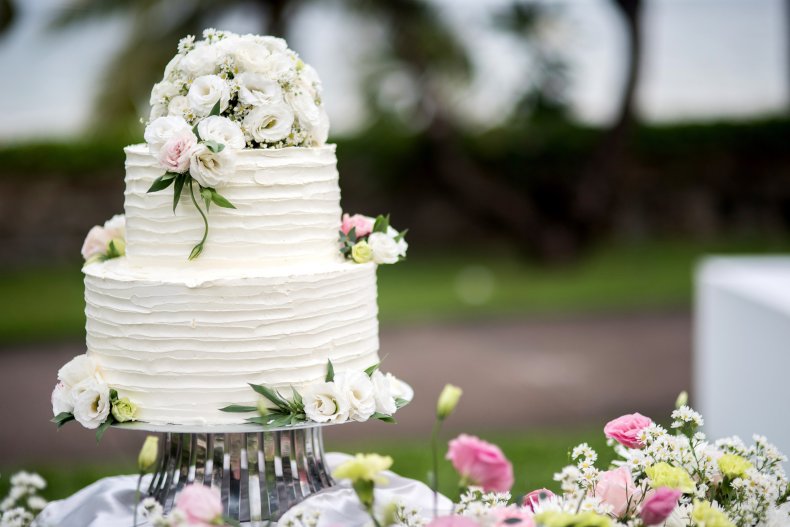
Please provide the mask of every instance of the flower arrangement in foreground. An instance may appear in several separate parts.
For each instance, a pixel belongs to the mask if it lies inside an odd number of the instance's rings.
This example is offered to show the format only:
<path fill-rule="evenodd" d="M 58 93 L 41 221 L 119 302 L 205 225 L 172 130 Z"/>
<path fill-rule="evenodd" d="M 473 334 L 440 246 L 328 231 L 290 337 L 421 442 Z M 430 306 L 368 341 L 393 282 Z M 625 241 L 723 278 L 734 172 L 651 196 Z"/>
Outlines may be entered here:
<path fill-rule="evenodd" d="M 86 353 L 75 357 L 58 371 L 58 381 L 52 393 L 51 400 L 54 416 L 52 420 L 59 428 L 70 421 L 75 420 L 87 429 L 96 429 L 96 438 L 98 442 L 112 423 L 121 423 L 136 420 L 138 408 L 128 397 L 120 397 L 117 391 L 106 384 L 96 364 Z"/>
<path fill-rule="evenodd" d="M 0 527 L 28 527 L 33 521 L 35 516 L 46 507 L 47 501 L 39 495 L 40 491 L 46 488 L 46 481 L 38 474 L 21 471 L 11 476 L 10 481 L 11 485 L 7 496 L 0 500 Z"/>
<path fill-rule="evenodd" d="M 390 225 L 389 215 L 380 215 L 374 218 L 359 214 L 351 215 L 343 214 L 340 235 L 340 252 L 346 259 L 359 263 L 366 263 L 371 261 L 377 264 L 392 264 L 405 259 L 408 246 L 405 237 L 408 229 L 399 232 Z"/>
<path fill-rule="evenodd" d="M 203 32 L 203 40 L 196 41 L 193 35 L 179 41 L 178 52 L 166 66 L 163 79 L 153 87 L 150 100 L 151 112 L 144 136 L 150 152 L 165 172 L 153 182 L 148 192 L 157 192 L 173 186 L 173 209 L 174 213 L 185 188 L 204 223 L 204 235 L 189 254 L 190 261 L 201 254 L 208 234 L 208 214 L 211 203 L 226 208 L 235 208 L 230 201 L 217 192 L 216 187 L 229 181 L 234 173 L 237 151 L 248 148 L 316 147 L 326 143 L 329 124 L 321 99 L 321 83 L 314 69 L 302 62 L 283 39 L 208 29 Z"/>
<path fill-rule="evenodd" d="M 412 397 L 411 390 L 402 382 L 389 373 L 385 374 L 380 371 L 377 364 L 363 371 L 346 371 L 335 374 L 332 362 L 328 360 L 325 381 L 311 384 L 299 391 L 291 387 L 291 396 L 286 396 L 274 389 L 262 385 L 250 384 L 251 388 L 262 397 L 256 406 L 240 405 L 234 404 L 220 409 L 225 412 L 254 413 L 259 415 L 245 419 L 247 423 L 277 426 L 286 426 L 308 421 L 320 423 L 339 423 L 349 421 L 365 422 L 369 419 L 376 419 L 386 422 L 395 423 L 393 415 L 400 408 L 408 403 Z"/>

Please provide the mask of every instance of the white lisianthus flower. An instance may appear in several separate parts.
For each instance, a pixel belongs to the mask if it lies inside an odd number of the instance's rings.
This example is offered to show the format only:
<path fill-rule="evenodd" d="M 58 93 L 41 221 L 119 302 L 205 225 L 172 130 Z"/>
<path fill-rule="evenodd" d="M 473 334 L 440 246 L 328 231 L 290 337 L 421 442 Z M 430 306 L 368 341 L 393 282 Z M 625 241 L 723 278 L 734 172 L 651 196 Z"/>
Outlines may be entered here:
<path fill-rule="evenodd" d="M 398 252 L 398 257 L 405 257 L 408 248 L 408 244 L 403 237 L 402 239 L 396 241 Z M 392 227 L 390 225 L 387 230 L 387 235 L 394 239 L 395 239 L 399 236 L 399 232 Z"/>
<path fill-rule="evenodd" d="M 184 118 L 179 116 L 165 116 L 156 119 L 149 123 L 144 132 L 144 138 L 149 147 L 149 150 L 152 155 L 157 156 L 162 147 L 172 136 L 185 131 L 191 131 L 191 128 Z"/>
<path fill-rule="evenodd" d="M 333 382 L 326 382 L 310 385 L 301 393 L 304 404 L 305 414 L 312 421 L 321 423 L 336 422 L 344 422 L 348 420 L 350 412 L 350 404 L 346 394 L 339 390 L 337 384 Z"/>
<path fill-rule="evenodd" d="M 149 114 L 149 121 L 153 121 L 157 119 L 168 115 L 168 107 L 164 104 L 155 104 L 151 106 L 151 110 Z"/>
<path fill-rule="evenodd" d="M 192 150 L 190 157 L 189 173 L 203 187 L 214 187 L 228 180 L 235 168 L 235 158 L 228 149 L 224 149 L 220 152 L 213 152 L 204 144 L 197 144 Z"/>
<path fill-rule="evenodd" d="M 397 242 L 386 233 L 375 232 L 370 234 L 367 240 L 373 251 L 373 261 L 378 264 L 390 264 L 397 263 L 399 258 L 399 250 Z"/>
<path fill-rule="evenodd" d="M 413 394 L 410 388 L 402 381 L 390 373 L 386 373 L 385 376 L 389 383 L 392 396 L 396 399 L 410 400 Z"/>
<path fill-rule="evenodd" d="M 164 79 L 172 81 L 177 76 L 178 70 L 182 69 L 181 68 L 181 63 L 185 55 L 180 54 L 176 54 L 168 63 L 165 67 L 164 72 Z"/>
<path fill-rule="evenodd" d="M 111 239 L 125 239 L 125 215 L 122 214 L 115 215 L 105 222 L 103 226 L 110 236 Z"/>
<path fill-rule="evenodd" d="M 290 107 L 284 103 L 278 103 L 255 108 L 249 112 L 243 121 L 243 125 L 246 131 L 255 141 L 263 143 L 270 142 L 276 142 L 284 139 L 290 134 L 294 119 L 294 115 Z"/>
<path fill-rule="evenodd" d="M 96 225 L 90 229 L 84 241 L 81 249 L 81 253 L 85 261 L 87 261 L 94 257 L 104 254 L 107 250 L 109 243 L 112 239 L 103 227 Z"/>
<path fill-rule="evenodd" d="M 274 53 L 279 52 L 281 53 L 287 51 L 288 48 L 285 40 L 281 38 L 272 36 L 254 36 L 254 40 L 265 47 L 269 52 Z"/>
<path fill-rule="evenodd" d="M 348 398 L 350 409 L 349 417 L 354 420 L 359 422 L 363 422 L 369 419 L 372 414 L 376 411 L 376 402 L 374 386 L 371 380 L 365 372 L 353 371 L 355 372 L 344 372 L 336 374 L 334 382 L 337 384 L 339 390 Z"/>
<path fill-rule="evenodd" d="M 213 141 L 225 145 L 226 148 L 243 149 L 246 144 L 244 135 L 238 124 L 225 117 L 217 116 L 210 116 L 201 120 L 197 126 L 199 136 L 202 141 Z"/>
<path fill-rule="evenodd" d="M 186 172 L 189 168 L 191 160 L 191 152 L 197 144 L 197 138 L 191 130 L 180 132 L 171 137 L 162 147 L 159 152 L 157 159 L 161 167 L 167 171 L 180 174 Z"/>
<path fill-rule="evenodd" d="M 375 411 L 385 415 L 391 415 L 395 413 L 397 409 L 395 398 L 392 393 L 392 389 L 390 381 L 380 370 L 376 370 L 370 378 L 373 385 L 376 407 Z"/>
<path fill-rule="evenodd" d="M 271 53 L 267 47 L 250 39 L 243 37 L 236 39 L 226 39 L 220 42 L 219 46 L 230 55 L 233 57 L 240 71 L 247 72 L 265 72 L 267 67 L 267 60 Z"/>
<path fill-rule="evenodd" d="M 323 107 L 316 104 L 314 97 L 310 94 L 306 86 L 300 86 L 297 90 L 289 93 L 287 98 L 289 103 L 294 110 L 297 119 L 301 128 L 311 136 L 315 145 L 319 146 L 325 143 L 328 135 L 328 117 Z"/>
<path fill-rule="evenodd" d="M 227 109 L 230 97 L 230 87 L 222 78 L 216 75 L 204 75 L 194 80 L 187 93 L 187 97 L 190 107 L 194 110 L 197 115 L 208 115 L 216 104 L 220 101 L 220 111 Z"/>
<path fill-rule="evenodd" d="M 110 393 L 109 387 L 105 384 L 94 379 L 89 379 L 74 387 L 73 391 L 74 399 L 74 408 L 73 413 L 76 420 L 86 428 L 91 429 L 95 429 L 106 420 L 111 410 Z"/>
<path fill-rule="evenodd" d="M 260 72 L 278 81 L 288 83 L 292 82 L 296 77 L 297 73 L 296 68 L 296 58 L 291 52 L 273 52 L 266 59 L 264 67 Z"/>
<path fill-rule="evenodd" d="M 82 354 L 77 356 L 60 368 L 57 374 L 58 380 L 63 383 L 66 387 L 70 389 L 88 379 L 97 379 L 98 375 L 96 366 L 93 360 L 86 354 Z"/>
<path fill-rule="evenodd" d="M 73 402 L 70 391 L 63 382 L 59 382 L 54 389 L 51 396 L 51 401 L 54 417 L 62 413 L 72 413 L 74 409 Z"/>
<path fill-rule="evenodd" d="M 184 118 L 188 115 L 194 113 L 189 104 L 187 97 L 179 94 L 171 99 L 167 107 L 167 114 L 171 116 L 176 116 Z"/>
<path fill-rule="evenodd" d="M 158 83 L 153 86 L 149 103 L 153 105 L 160 103 L 165 100 L 168 100 L 180 94 L 181 87 L 174 83 L 165 80 Z"/>
<path fill-rule="evenodd" d="M 238 97 L 241 102 L 247 105 L 256 106 L 263 106 L 281 102 L 283 98 L 282 90 L 279 84 L 265 75 L 259 73 L 249 72 L 245 72 L 236 77 L 239 87 Z"/>
<path fill-rule="evenodd" d="M 196 47 L 183 56 L 178 65 L 179 68 L 186 73 L 188 77 L 193 78 L 211 74 L 215 72 L 219 61 L 219 50 L 214 46 L 205 44 Z"/>

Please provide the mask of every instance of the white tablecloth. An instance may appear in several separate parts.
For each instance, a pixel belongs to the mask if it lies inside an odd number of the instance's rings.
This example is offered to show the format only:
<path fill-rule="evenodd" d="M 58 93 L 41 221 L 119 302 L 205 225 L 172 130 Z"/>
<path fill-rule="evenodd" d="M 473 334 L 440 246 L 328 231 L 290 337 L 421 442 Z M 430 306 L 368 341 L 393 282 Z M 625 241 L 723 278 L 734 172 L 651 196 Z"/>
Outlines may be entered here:
<path fill-rule="evenodd" d="M 131 527 L 133 523 L 133 509 L 137 476 L 129 475 L 102 479 L 66 499 L 50 503 L 34 523 L 34 527 Z M 362 527 L 369 523 L 369 519 L 361 508 L 354 492 L 348 484 L 342 482 L 337 486 L 312 496 L 287 513 L 285 519 L 297 509 L 320 512 L 319 527 L 331 526 Z M 376 503 L 382 506 L 394 501 L 398 501 L 421 511 L 425 516 L 429 516 L 433 507 L 433 492 L 424 484 L 387 471 L 388 484 L 379 486 L 376 490 Z M 345 454 L 329 453 L 327 459 L 330 470 L 351 457 Z M 440 512 L 446 513 L 452 506 L 450 500 L 440 495 Z M 139 527 L 151 527 L 148 522 L 139 522 Z M 145 478 L 143 488 L 145 489 L 149 479 Z"/>

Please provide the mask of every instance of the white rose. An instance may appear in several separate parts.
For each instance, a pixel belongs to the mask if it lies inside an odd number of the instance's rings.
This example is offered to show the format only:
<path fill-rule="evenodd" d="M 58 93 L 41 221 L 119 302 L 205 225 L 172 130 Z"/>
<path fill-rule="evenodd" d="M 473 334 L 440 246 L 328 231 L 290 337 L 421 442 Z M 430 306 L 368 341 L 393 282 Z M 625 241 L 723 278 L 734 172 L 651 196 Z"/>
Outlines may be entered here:
<path fill-rule="evenodd" d="M 301 80 L 300 85 L 314 98 L 320 96 L 322 87 L 322 84 L 317 72 L 312 66 L 305 64 L 300 73 Z"/>
<path fill-rule="evenodd" d="M 167 107 L 167 114 L 171 116 L 177 116 L 182 118 L 193 112 L 189 104 L 188 100 L 186 96 L 179 95 L 172 98 L 169 103 Z"/>
<path fill-rule="evenodd" d="M 168 115 L 167 106 L 163 104 L 154 104 L 151 108 L 149 115 L 149 121 L 157 120 L 159 117 L 163 117 Z"/>
<path fill-rule="evenodd" d="M 328 117 L 323 107 L 316 104 L 314 97 L 309 93 L 306 87 L 300 86 L 297 90 L 288 94 L 288 102 L 293 107 L 296 116 L 299 122 L 300 127 L 312 137 L 314 145 L 319 146 L 325 143 L 328 135 L 329 122 Z"/>
<path fill-rule="evenodd" d="M 333 382 L 325 382 L 308 386 L 301 395 L 304 403 L 305 413 L 308 419 L 312 421 L 321 423 L 334 422 L 344 422 L 348 420 L 350 409 L 350 405 L 347 397 L 338 388 L 337 384 Z"/>
<path fill-rule="evenodd" d="M 396 399 L 412 400 L 411 399 L 413 395 L 411 388 L 402 381 L 390 373 L 386 373 L 385 376 L 390 385 L 391 395 Z"/>
<path fill-rule="evenodd" d="M 246 144 L 244 135 L 240 127 L 236 123 L 225 117 L 217 116 L 210 116 L 201 120 L 198 124 L 198 133 L 202 141 L 213 141 L 223 144 L 226 148 L 243 149 Z"/>
<path fill-rule="evenodd" d="M 398 245 L 393 238 L 387 234 L 379 232 L 375 232 L 370 234 L 367 241 L 373 252 L 373 261 L 378 264 L 392 264 L 398 262 L 399 254 Z"/>
<path fill-rule="evenodd" d="M 243 38 L 241 38 L 233 42 L 228 42 L 225 46 L 233 57 L 240 71 L 245 72 L 262 72 L 267 71 L 267 60 L 271 53 L 265 46 L 256 42 Z"/>
<path fill-rule="evenodd" d="M 248 105 L 255 106 L 262 106 L 270 104 L 277 103 L 282 101 L 282 90 L 279 84 L 275 81 L 260 73 L 246 72 L 236 76 L 239 86 L 239 90 L 238 95 L 241 102 Z"/>
<path fill-rule="evenodd" d="M 180 68 L 182 60 L 184 56 L 180 54 L 176 54 L 168 63 L 165 67 L 164 72 L 164 79 L 172 80 L 173 78 L 177 76 L 177 72 Z"/>
<path fill-rule="evenodd" d="M 328 138 L 329 126 L 329 120 L 328 115 L 324 107 L 322 105 L 319 109 L 319 117 L 318 122 L 314 123 L 310 131 L 310 134 L 313 140 L 313 146 L 319 146 L 325 144 Z"/>
<path fill-rule="evenodd" d="M 207 45 L 199 45 L 185 55 L 178 65 L 190 78 L 196 78 L 204 75 L 208 75 L 215 72 L 219 61 L 219 51 L 215 46 Z"/>
<path fill-rule="evenodd" d="M 292 53 L 286 52 L 273 52 L 266 59 L 263 68 L 258 72 L 264 73 L 271 78 L 284 82 L 291 82 L 297 77 L 296 64 L 296 58 Z"/>
<path fill-rule="evenodd" d="M 174 135 L 186 131 L 191 131 L 189 124 L 185 121 L 183 117 L 175 116 L 165 116 L 156 119 L 149 123 L 144 132 L 144 137 L 147 144 L 152 155 L 156 156 L 159 152 L 164 144 Z"/>
<path fill-rule="evenodd" d="M 287 44 L 285 40 L 281 38 L 272 36 L 254 36 L 254 39 L 272 53 L 277 52 L 284 52 L 288 50 Z"/>
<path fill-rule="evenodd" d="M 396 241 L 398 249 L 398 256 L 405 257 L 408 248 L 408 244 L 402 236 L 401 239 Z M 399 236 L 399 232 L 392 227 L 388 225 L 387 235 L 394 239 Z"/>
<path fill-rule="evenodd" d="M 372 414 L 376 411 L 376 400 L 374 387 L 368 375 L 364 372 L 343 372 L 336 374 L 334 382 L 337 384 L 338 390 L 348 398 L 350 409 L 349 417 L 354 420 L 359 422 L 363 422 L 369 419 Z"/>
<path fill-rule="evenodd" d="M 235 157 L 231 154 L 229 149 L 224 149 L 220 152 L 213 152 L 205 144 L 198 144 L 193 149 L 190 155 L 190 164 L 189 168 L 190 174 L 201 186 L 213 188 L 228 180 L 235 168 Z"/>
<path fill-rule="evenodd" d="M 220 101 L 220 111 L 227 109 L 230 97 L 230 89 L 228 84 L 220 77 L 216 75 L 205 75 L 194 80 L 187 93 L 187 97 L 190 107 L 194 110 L 197 115 L 208 115 L 216 104 Z"/>
<path fill-rule="evenodd" d="M 74 406 L 73 414 L 76 420 L 86 428 L 91 429 L 95 429 L 106 420 L 111 409 L 110 394 L 110 390 L 107 385 L 94 379 L 88 379 L 73 388 Z"/>
<path fill-rule="evenodd" d="M 250 111 L 244 119 L 243 124 L 247 132 L 255 141 L 262 142 L 275 142 L 284 139 L 290 134 L 294 119 L 293 113 L 289 106 L 284 103 L 275 104 L 257 107 Z"/>
<path fill-rule="evenodd" d="M 149 102 L 152 105 L 158 104 L 165 100 L 168 100 L 180 94 L 181 86 L 168 81 L 161 81 L 153 86 Z"/>
<path fill-rule="evenodd" d="M 51 396 L 51 401 L 54 417 L 62 413 L 72 413 L 74 408 L 73 402 L 70 391 L 62 381 L 56 384 Z"/>
<path fill-rule="evenodd" d="M 66 387 L 70 389 L 88 379 L 97 379 L 97 369 L 93 360 L 86 353 L 75 357 L 58 370 L 57 377 Z"/>
<path fill-rule="evenodd" d="M 397 409 L 396 405 L 395 398 L 392 394 L 392 387 L 390 381 L 380 370 L 376 370 L 370 378 L 373 385 L 376 405 L 376 412 L 386 415 L 391 415 L 395 413 Z"/>

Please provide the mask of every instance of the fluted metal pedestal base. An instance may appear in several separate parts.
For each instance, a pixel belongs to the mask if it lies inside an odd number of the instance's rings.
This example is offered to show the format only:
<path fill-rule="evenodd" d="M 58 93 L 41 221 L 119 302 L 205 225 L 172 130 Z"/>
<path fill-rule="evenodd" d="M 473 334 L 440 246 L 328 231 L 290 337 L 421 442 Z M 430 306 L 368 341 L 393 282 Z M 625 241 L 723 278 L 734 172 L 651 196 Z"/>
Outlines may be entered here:
<path fill-rule="evenodd" d="M 270 520 L 277 520 L 291 507 L 313 494 L 334 484 L 324 462 L 322 431 L 320 426 L 273 430 L 241 431 L 250 428 L 236 426 L 231 433 L 204 431 L 163 431 L 159 462 L 148 492 L 161 503 L 166 514 L 170 512 L 179 493 L 188 484 L 201 484 L 217 489 L 221 494 L 225 515 L 252 526 L 265 525 Z M 173 426 L 171 430 L 182 428 Z"/>

